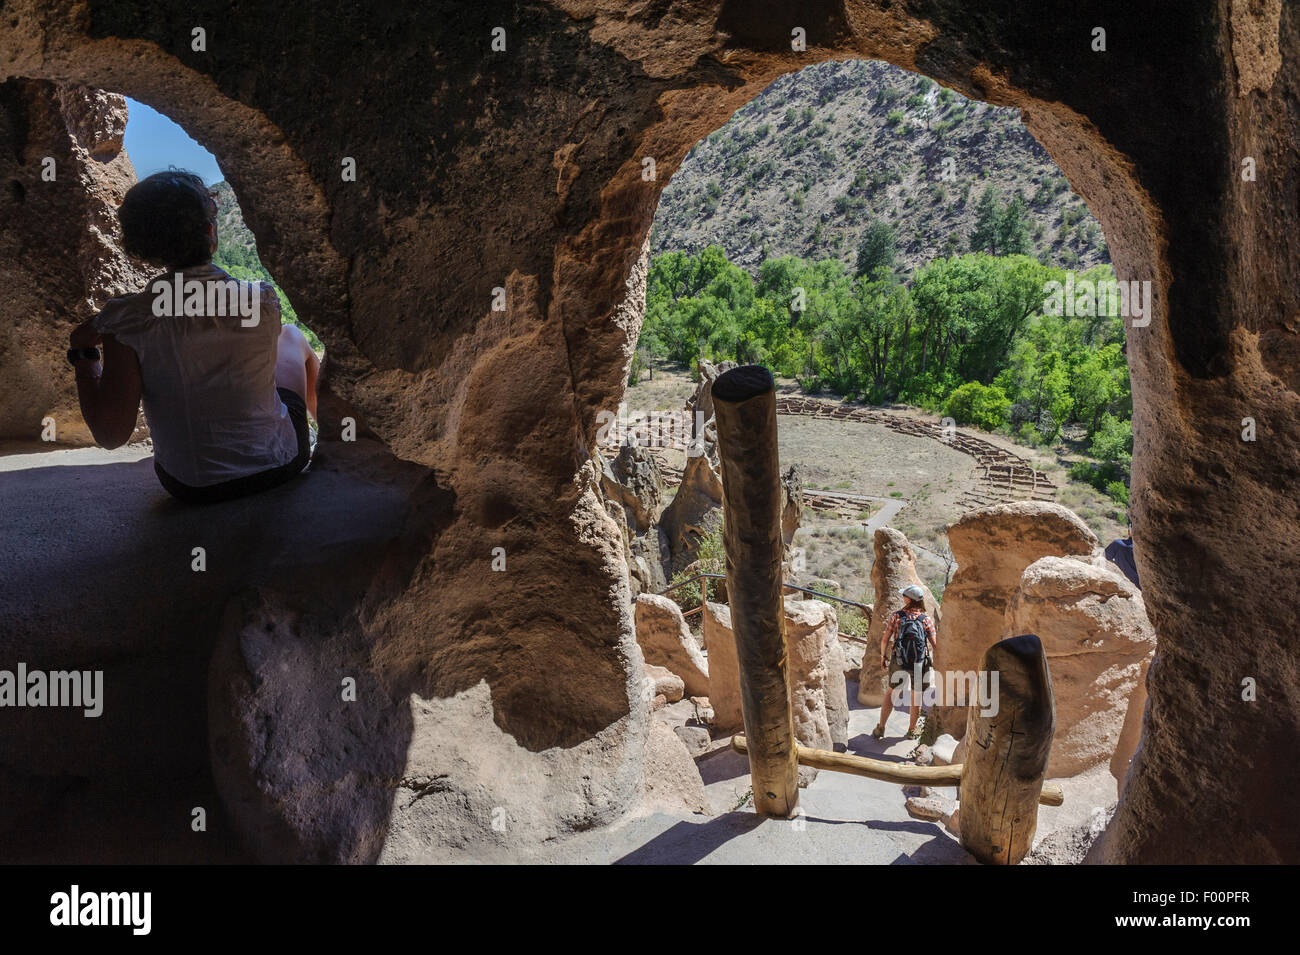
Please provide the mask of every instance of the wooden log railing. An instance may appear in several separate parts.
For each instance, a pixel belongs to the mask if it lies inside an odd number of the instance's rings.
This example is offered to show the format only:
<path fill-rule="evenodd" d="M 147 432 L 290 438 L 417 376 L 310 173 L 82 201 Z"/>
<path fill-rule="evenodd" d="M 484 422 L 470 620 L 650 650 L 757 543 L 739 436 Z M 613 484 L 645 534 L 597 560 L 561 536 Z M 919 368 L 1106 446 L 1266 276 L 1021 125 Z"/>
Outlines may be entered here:
<path fill-rule="evenodd" d="M 1065 796 L 1060 786 L 1044 782 L 1055 726 L 1053 687 L 1045 654 L 1039 637 L 1027 634 L 1000 640 L 984 653 L 980 670 L 998 674 L 996 706 L 990 713 L 975 705 L 969 706 L 966 736 L 967 757 L 964 763 L 945 766 L 913 766 L 794 745 L 797 764 L 905 785 L 956 786 L 960 788 L 960 805 L 955 822 L 961 844 L 984 864 L 1015 865 L 1031 850 L 1037 828 L 1037 805 L 1062 806 Z M 731 746 L 738 752 L 748 752 L 746 736 L 736 735 Z"/>
<path fill-rule="evenodd" d="M 963 763 L 935 766 L 918 766 L 811 748 L 796 743 L 796 752 L 799 765 L 854 775 L 900 785 L 922 785 L 932 787 L 960 787 L 964 768 Z M 1064 801 L 1063 790 L 1058 784 L 1044 784 L 1038 801 L 1043 805 L 1060 806 Z M 731 745 L 734 751 L 744 754 L 749 750 L 743 733 L 732 737 Z"/>

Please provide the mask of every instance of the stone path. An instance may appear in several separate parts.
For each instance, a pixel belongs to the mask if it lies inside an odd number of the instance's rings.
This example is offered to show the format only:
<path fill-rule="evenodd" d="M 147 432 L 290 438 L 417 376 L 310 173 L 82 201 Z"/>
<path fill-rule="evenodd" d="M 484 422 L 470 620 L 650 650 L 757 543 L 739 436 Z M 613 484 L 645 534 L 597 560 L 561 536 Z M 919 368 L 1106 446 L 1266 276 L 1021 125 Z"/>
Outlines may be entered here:
<path fill-rule="evenodd" d="M 628 864 L 731 864 L 736 865 L 807 864 L 978 864 L 941 824 L 916 820 L 906 813 L 903 786 L 824 770 L 799 796 L 804 816 L 793 820 L 761 820 L 752 810 L 747 758 L 726 748 L 697 759 L 714 815 L 655 812 L 632 814 L 611 826 L 557 841 L 521 861 L 555 863 Z M 1104 764 L 1073 779 L 1058 780 L 1067 795 L 1063 807 L 1039 807 L 1037 843 L 1059 829 L 1073 827 L 1090 818 L 1097 808 L 1115 804 L 1115 783 Z M 848 682 L 850 753 L 882 759 L 905 760 L 917 744 L 903 739 L 908 719 L 905 709 L 891 715 L 883 743 L 868 735 L 878 720 L 880 710 L 857 705 L 857 682 Z M 937 793 L 955 799 L 955 788 L 936 789 Z"/>

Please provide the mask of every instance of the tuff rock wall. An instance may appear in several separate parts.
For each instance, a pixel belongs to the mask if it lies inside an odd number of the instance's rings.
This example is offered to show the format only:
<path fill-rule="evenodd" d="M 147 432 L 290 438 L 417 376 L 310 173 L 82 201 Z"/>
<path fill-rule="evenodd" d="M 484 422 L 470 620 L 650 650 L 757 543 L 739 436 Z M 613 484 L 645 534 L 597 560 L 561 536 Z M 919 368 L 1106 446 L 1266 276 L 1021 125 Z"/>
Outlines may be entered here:
<path fill-rule="evenodd" d="M 1097 853 L 1112 861 L 1297 861 L 1298 764 L 1284 755 L 1300 742 L 1300 660 L 1294 592 L 1300 531 L 1300 335 L 1296 123 L 1300 23 L 1279 0 L 1202 0 L 1188 4 L 921 0 L 862 2 L 677 2 L 631 7 L 608 0 L 361 6 L 336 0 L 241 7 L 237 18 L 213 19 L 180 2 L 8 0 L 0 14 L 0 75 L 121 91 L 165 110 L 219 156 L 269 265 L 332 351 L 331 388 L 398 455 L 433 469 L 446 519 L 393 560 L 386 586 L 366 597 L 364 656 L 383 685 L 434 701 L 486 684 L 492 723 L 532 752 L 593 750 L 568 768 L 584 806 L 557 826 L 598 823 L 634 798 L 645 725 L 616 529 L 599 504 L 589 459 L 597 410 L 616 406 L 636 329 L 616 317 L 662 187 L 690 147 L 781 73 L 830 56 L 883 58 L 996 104 L 1015 105 L 1104 226 L 1120 279 L 1152 281 L 1156 301 L 1149 325 L 1129 330 L 1137 447 L 1133 492 L 1139 568 L 1159 641 L 1141 743 L 1121 805 Z M 491 772 L 454 765 L 447 787 L 493 786 Z M 507 572 L 488 570 L 494 546 L 507 552 Z M 791 51 L 792 28 L 805 30 L 807 51 Z M 1254 419 L 1256 441 L 1241 440 L 1244 418 Z M 1255 702 L 1242 701 L 1243 679 L 1255 680 Z M 340 176 L 345 158 L 355 159 L 356 181 Z M 193 50 L 194 28 L 206 28 L 206 48 Z M 505 50 L 492 48 L 495 27 L 504 28 Z"/>
<path fill-rule="evenodd" d="M 93 444 L 79 412 L 74 382 L 64 356 L 72 326 L 95 314 L 113 296 L 140 288 L 148 276 L 121 251 L 115 209 L 136 177 L 130 161 L 122 149 L 127 113 L 124 97 L 85 87 L 16 78 L 0 83 L 0 191 L 0 285 L 4 290 L 0 339 L 0 438 L 40 439 L 61 444 Z"/>

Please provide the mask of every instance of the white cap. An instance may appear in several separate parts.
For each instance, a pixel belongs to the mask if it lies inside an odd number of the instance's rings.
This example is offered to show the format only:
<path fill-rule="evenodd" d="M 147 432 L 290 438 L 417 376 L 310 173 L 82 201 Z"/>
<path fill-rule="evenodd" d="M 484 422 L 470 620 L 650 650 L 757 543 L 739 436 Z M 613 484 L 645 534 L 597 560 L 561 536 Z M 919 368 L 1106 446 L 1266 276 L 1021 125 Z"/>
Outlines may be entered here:
<path fill-rule="evenodd" d="M 911 585 L 900 589 L 899 593 L 916 601 L 922 601 L 924 598 L 924 590 L 918 585 Z"/>

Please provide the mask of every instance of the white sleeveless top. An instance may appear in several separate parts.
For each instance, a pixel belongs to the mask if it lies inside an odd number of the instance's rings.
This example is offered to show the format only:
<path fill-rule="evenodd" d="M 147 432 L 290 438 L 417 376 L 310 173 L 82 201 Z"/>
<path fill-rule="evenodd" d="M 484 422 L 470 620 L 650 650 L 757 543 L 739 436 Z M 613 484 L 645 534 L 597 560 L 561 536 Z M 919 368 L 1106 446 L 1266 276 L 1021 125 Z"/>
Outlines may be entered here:
<path fill-rule="evenodd" d="M 137 354 L 141 371 L 144 413 L 151 432 L 156 463 L 171 476 L 190 487 L 203 487 L 253 474 L 290 462 L 297 454 L 297 437 L 290 417 L 274 386 L 281 317 L 276 291 L 269 284 L 236 282 L 222 269 L 210 264 L 186 269 L 179 278 L 172 272 L 151 279 L 142 292 L 111 300 L 92 322 L 100 334 L 110 334 Z"/>

